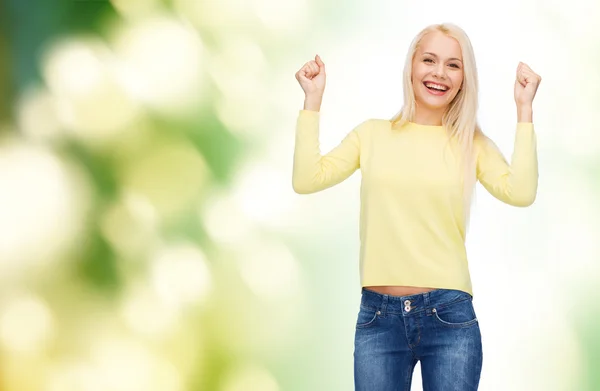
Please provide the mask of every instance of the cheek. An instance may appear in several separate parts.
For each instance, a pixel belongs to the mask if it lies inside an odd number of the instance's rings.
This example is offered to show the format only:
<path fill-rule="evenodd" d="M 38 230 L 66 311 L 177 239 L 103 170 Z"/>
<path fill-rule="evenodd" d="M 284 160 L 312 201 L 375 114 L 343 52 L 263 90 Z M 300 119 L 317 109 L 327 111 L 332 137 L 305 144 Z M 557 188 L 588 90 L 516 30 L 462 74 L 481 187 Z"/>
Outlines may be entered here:
<path fill-rule="evenodd" d="M 452 77 L 452 81 L 454 86 L 458 87 L 456 88 L 461 88 L 462 86 L 463 80 L 464 78 L 462 72 L 460 73 L 458 73 Z"/>
<path fill-rule="evenodd" d="M 412 79 L 413 83 L 420 82 L 423 78 L 425 74 L 423 68 L 420 63 L 416 64 L 413 64 L 411 79 Z"/>

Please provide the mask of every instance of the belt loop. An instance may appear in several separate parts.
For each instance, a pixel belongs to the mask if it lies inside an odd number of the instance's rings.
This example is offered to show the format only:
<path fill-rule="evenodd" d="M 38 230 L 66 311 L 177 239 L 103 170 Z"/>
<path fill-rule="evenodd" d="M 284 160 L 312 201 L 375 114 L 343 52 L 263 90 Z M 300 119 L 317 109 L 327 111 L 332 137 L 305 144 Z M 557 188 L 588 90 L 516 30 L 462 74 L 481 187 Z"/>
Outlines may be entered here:
<path fill-rule="evenodd" d="M 387 308 L 389 299 L 389 295 L 385 294 L 383 296 L 383 301 L 381 307 L 381 311 L 383 316 L 385 317 L 387 314 Z"/>
<path fill-rule="evenodd" d="M 430 302 L 429 292 L 427 292 L 423 294 L 424 300 L 424 305 L 426 310 L 430 309 L 429 308 Z"/>

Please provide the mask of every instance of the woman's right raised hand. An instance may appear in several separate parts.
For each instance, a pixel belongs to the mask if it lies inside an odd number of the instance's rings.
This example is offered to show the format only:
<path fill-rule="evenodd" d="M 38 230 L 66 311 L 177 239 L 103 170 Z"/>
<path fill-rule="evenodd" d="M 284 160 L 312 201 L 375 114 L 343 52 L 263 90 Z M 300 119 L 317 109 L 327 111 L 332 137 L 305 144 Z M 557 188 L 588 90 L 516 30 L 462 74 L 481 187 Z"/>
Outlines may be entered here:
<path fill-rule="evenodd" d="M 314 60 L 307 62 L 295 75 L 306 96 L 322 97 L 325 88 L 326 80 L 325 65 L 319 56 L 320 55 L 316 55 Z"/>

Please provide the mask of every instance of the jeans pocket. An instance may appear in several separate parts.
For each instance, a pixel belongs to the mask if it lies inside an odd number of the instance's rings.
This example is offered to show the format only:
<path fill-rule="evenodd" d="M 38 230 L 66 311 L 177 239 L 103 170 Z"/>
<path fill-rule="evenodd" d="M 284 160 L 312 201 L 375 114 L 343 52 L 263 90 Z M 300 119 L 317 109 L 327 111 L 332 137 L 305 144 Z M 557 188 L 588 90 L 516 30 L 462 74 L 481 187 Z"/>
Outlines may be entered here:
<path fill-rule="evenodd" d="M 432 309 L 433 314 L 438 323 L 446 327 L 459 328 L 469 327 L 478 323 L 478 320 L 475 313 L 473 305 L 471 300 L 461 300 L 461 301 L 445 306 Z"/>
<path fill-rule="evenodd" d="M 378 318 L 381 314 L 380 310 L 374 308 L 363 306 L 361 304 L 356 324 L 356 328 L 365 328 L 373 326 L 376 322 Z"/>

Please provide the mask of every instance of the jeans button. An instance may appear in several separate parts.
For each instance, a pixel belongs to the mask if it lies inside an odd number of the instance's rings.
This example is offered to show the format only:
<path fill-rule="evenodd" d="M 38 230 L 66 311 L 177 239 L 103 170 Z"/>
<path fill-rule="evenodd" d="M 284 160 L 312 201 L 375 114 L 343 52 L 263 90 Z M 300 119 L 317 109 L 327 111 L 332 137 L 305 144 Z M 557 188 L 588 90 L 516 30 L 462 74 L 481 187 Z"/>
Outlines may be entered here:
<path fill-rule="evenodd" d="M 411 307 L 407 305 L 408 306 L 404 306 L 406 307 L 404 308 L 406 312 L 410 312 L 411 308 Z"/>
<path fill-rule="evenodd" d="M 411 305 L 411 301 L 409 300 L 405 300 L 404 305 L 408 307 Z"/>

